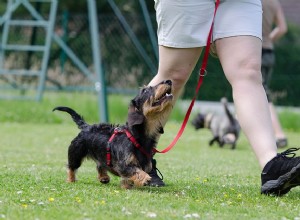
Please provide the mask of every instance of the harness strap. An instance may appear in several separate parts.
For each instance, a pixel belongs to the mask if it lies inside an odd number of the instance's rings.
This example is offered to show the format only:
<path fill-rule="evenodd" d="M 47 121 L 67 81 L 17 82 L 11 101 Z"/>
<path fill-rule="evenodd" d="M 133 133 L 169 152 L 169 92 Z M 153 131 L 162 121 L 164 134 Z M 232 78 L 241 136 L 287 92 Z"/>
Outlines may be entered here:
<path fill-rule="evenodd" d="M 203 78 L 206 74 L 206 68 L 208 60 L 209 53 L 212 36 L 214 21 L 217 9 L 219 6 L 220 0 L 216 0 L 215 7 L 215 9 L 212 23 L 207 40 L 206 45 L 204 56 L 203 58 L 201 67 L 199 73 L 199 78 L 198 82 L 193 99 L 192 100 L 189 107 L 182 124 L 181 127 L 173 141 L 172 141 L 168 147 L 161 151 L 160 151 L 155 148 L 154 147 L 154 152 L 161 153 L 165 153 L 172 149 L 177 142 L 178 140 L 181 136 L 185 128 L 192 110 L 195 101 L 197 97 L 198 92 L 202 84 L 203 80 Z"/>
<path fill-rule="evenodd" d="M 112 140 L 113 140 L 116 135 L 117 134 L 116 129 L 115 129 L 113 134 L 111 136 L 108 142 L 106 149 L 106 162 L 107 166 L 111 166 L 111 149 L 110 144 Z"/>
<path fill-rule="evenodd" d="M 106 164 L 109 166 L 111 166 L 111 149 L 110 144 L 117 134 L 124 133 L 125 133 L 128 138 L 137 149 L 138 149 L 145 155 L 149 158 L 153 157 L 152 156 L 152 155 L 146 152 L 144 148 L 141 147 L 141 146 L 134 137 L 127 129 L 118 127 L 116 128 L 115 128 L 113 133 L 109 139 L 108 142 L 106 150 Z"/>
<path fill-rule="evenodd" d="M 147 153 L 144 148 L 141 147 L 141 146 L 130 132 L 126 129 L 124 129 L 125 134 L 126 134 L 129 139 L 137 149 L 138 149 L 145 155 L 149 158 L 153 157 L 152 156 L 152 154 Z"/>

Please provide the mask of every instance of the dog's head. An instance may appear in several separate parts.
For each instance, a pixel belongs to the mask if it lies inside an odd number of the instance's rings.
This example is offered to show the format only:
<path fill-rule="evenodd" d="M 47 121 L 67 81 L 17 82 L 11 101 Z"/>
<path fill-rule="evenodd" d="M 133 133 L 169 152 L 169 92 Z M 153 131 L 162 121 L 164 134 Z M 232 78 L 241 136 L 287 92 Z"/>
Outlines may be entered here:
<path fill-rule="evenodd" d="M 197 130 L 203 128 L 210 128 L 211 123 L 214 118 L 214 114 L 213 113 L 209 113 L 205 114 L 198 113 L 197 115 L 192 122 L 192 124 L 195 128 Z"/>
<path fill-rule="evenodd" d="M 198 113 L 194 119 L 193 119 L 191 123 L 192 123 L 192 124 L 195 128 L 197 130 L 201 128 L 204 128 L 205 122 L 205 116 L 206 118 L 205 114 Z"/>
<path fill-rule="evenodd" d="M 163 133 L 162 123 L 169 114 L 172 109 L 173 105 L 172 84 L 172 80 L 165 80 L 155 86 L 145 86 L 141 88 L 139 94 L 130 102 L 127 123 L 130 128 L 137 125 L 143 125 L 145 130 L 150 137 L 159 133 Z"/>

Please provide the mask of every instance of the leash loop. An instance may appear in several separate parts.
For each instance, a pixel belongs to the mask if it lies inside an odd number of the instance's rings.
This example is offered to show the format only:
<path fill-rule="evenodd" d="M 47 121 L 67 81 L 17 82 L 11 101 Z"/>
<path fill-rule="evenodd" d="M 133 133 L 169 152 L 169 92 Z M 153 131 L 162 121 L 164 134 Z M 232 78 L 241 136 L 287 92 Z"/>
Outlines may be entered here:
<path fill-rule="evenodd" d="M 207 75 L 207 73 L 208 73 L 206 69 L 201 68 L 199 72 L 199 76 L 203 77 Z"/>

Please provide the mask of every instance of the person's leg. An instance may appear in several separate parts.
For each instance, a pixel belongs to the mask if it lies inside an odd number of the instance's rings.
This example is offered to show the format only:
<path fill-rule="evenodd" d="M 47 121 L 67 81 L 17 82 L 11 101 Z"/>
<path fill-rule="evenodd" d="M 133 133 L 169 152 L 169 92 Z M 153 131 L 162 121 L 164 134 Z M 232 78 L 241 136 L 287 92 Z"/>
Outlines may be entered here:
<path fill-rule="evenodd" d="M 161 82 L 161 81 L 169 79 L 172 80 L 173 85 L 173 89 L 172 93 L 174 97 L 174 106 L 176 101 L 180 95 L 196 64 L 199 57 L 201 53 L 202 48 L 192 48 L 182 49 L 160 46 L 159 49 L 160 58 L 159 59 L 159 69 L 157 74 L 151 81 L 148 85 L 155 85 Z M 149 173 L 152 179 L 149 184 L 151 186 L 163 186 L 165 185 L 161 178 L 157 174 L 156 160 L 153 159 L 152 162 L 153 169 Z M 165 121 L 161 122 L 164 126 L 168 119 L 169 118 L 165 118 Z"/>
<path fill-rule="evenodd" d="M 262 78 L 260 72 L 260 63 L 261 42 L 258 38 L 249 36 L 234 37 L 224 38 L 216 41 L 217 52 L 224 70 L 226 76 L 232 87 L 234 100 L 238 116 L 238 119 L 244 132 L 248 138 L 262 168 L 261 179 L 261 194 L 272 194 L 278 196 L 288 193 L 292 188 L 300 185 L 300 157 L 295 157 L 296 153 L 300 148 L 292 148 L 278 154 L 277 151 L 273 129 L 265 91 L 262 85 Z"/>
<path fill-rule="evenodd" d="M 157 33 L 159 48 L 159 67 L 157 75 L 152 79 L 149 85 L 155 85 L 163 80 L 170 79 L 173 83 L 173 88 L 174 104 L 180 95 L 188 79 L 198 60 L 201 53 L 202 47 L 206 45 L 207 37 L 212 23 L 215 6 L 214 0 L 189 0 L 188 2 L 184 2 L 181 0 L 163 0 L 165 1 L 155 0 L 155 5 L 157 24 Z M 156 174 L 155 169 L 156 162 L 153 161 L 154 168 L 149 175 L 160 184 L 162 183 Z M 164 125 L 168 119 L 167 116 L 162 124 Z M 150 185 L 157 185 L 156 183 L 152 184 L 152 180 Z"/>
<path fill-rule="evenodd" d="M 241 36 L 237 37 L 231 37 L 220 39 L 216 41 L 216 47 L 219 58 L 226 76 L 232 87 L 234 103 L 235 103 L 238 119 L 244 132 L 248 139 L 258 159 L 259 163 L 262 168 L 266 165 L 266 163 L 276 156 L 276 146 L 274 134 L 272 127 L 271 119 L 266 96 L 265 91 L 262 85 L 262 79 L 260 71 L 261 59 L 261 40 L 258 38 L 250 36 Z"/>
<path fill-rule="evenodd" d="M 152 79 L 149 85 L 154 85 L 164 80 L 168 79 L 172 80 L 173 84 L 173 94 L 176 101 L 180 95 L 183 88 L 190 76 L 190 75 L 194 68 L 198 60 L 201 53 L 202 48 L 173 48 L 169 47 L 159 46 L 159 55 L 160 53 L 159 62 L 159 67 L 157 75 Z"/>
<path fill-rule="evenodd" d="M 159 52 L 160 56 L 159 61 L 159 67 L 157 75 L 152 79 L 149 85 L 155 85 L 159 83 L 164 80 L 170 79 L 173 84 L 173 88 L 172 93 L 174 97 L 174 106 L 183 89 L 193 70 L 201 54 L 202 48 L 174 48 L 159 46 Z M 163 123 L 163 126 L 168 119 L 167 117 Z"/>

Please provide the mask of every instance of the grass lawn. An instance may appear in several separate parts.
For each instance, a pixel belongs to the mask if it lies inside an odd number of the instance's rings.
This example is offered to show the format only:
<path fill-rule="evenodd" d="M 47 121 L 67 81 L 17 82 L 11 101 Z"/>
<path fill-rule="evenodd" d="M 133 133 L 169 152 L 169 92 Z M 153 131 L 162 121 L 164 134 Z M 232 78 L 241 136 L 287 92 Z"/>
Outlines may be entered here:
<path fill-rule="evenodd" d="M 0 219 L 91 219 L 217 219 L 300 219 L 300 187 L 294 189 L 284 197 L 268 197 L 260 194 L 260 169 L 247 141 L 242 134 L 235 151 L 228 148 L 221 149 L 217 146 L 209 147 L 208 142 L 212 135 L 207 130 L 195 131 L 189 124 L 175 148 L 166 154 L 158 154 L 154 157 L 158 160 L 158 167 L 163 174 L 166 186 L 161 188 L 142 187 L 131 190 L 124 190 L 120 188 L 119 183 L 120 179 L 111 175 L 111 183 L 103 185 L 97 181 L 97 174 L 94 163 L 90 161 L 85 161 L 77 174 L 78 180 L 75 184 L 66 183 L 66 174 L 67 148 L 71 140 L 77 134 L 78 129 L 67 114 L 56 112 L 52 113 L 51 109 L 57 105 L 56 101 L 46 100 L 40 109 L 49 109 L 49 113 L 45 113 L 47 118 L 40 123 L 36 122 L 15 122 L 2 119 L 0 127 Z M 180 123 L 171 120 L 166 127 L 158 148 L 163 149 L 171 142 L 180 127 Z M 290 147 L 300 146 L 300 136 L 297 132 L 287 131 Z M 25 107 L 19 104 L 20 108 L 11 108 L 8 112 L 11 117 L 17 117 L 14 112 L 28 111 L 29 107 Z M 0 112 L 5 112 L 4 106 L 14 106 L 14 104 L 1 102 Z M 31 117 L 42 116 L 42 113 L 36 110 Z M 32 103 L 31 108 L 37 104 Z"/>
<path fill-rule="evenodd" d="M 1 138 L 0 143 L 1 148 L 0 163 L 0 219 L 145 219 L 149 218 L 164 219 L 278 219 L 300 219 L 300 188 L 295 188 L 286 196 L 279 198 L 260 195 L 260 169 L 243 135 L 238 145 L 237 149 L 233 151 L 227 148 L 221 149 L 216 146 L 208 147 L 208 141 L 211 134 L 206 131 L 195 132 L 189 125 L 178 143 L 173 150 L 166 154 L 156 156 L 159 168 L 163 174 L 167 187 L 157 188 L 144 187 L 139 189 L 127 190 L 119 189 L 119 177 L 112 177 L 112 181 L 107 185 L 103 185 L 97 182 L 94 162 L 86 161 L 78 172 L 78 182 L 71 184 L 65 182 L 66 176 L 65 164 L 67 157 L 67 147 L 70 141 L 77 133 L 77 128 L 72 124 L 43 124 L 3 123 L 0 127 Z M 159 145 L 161 149 L 167 146 L 181 125 L 172 121 L 168 125 Z M 299 135 L 295 133 L 288 133 L 291 143 L 299 143 Z"/>

